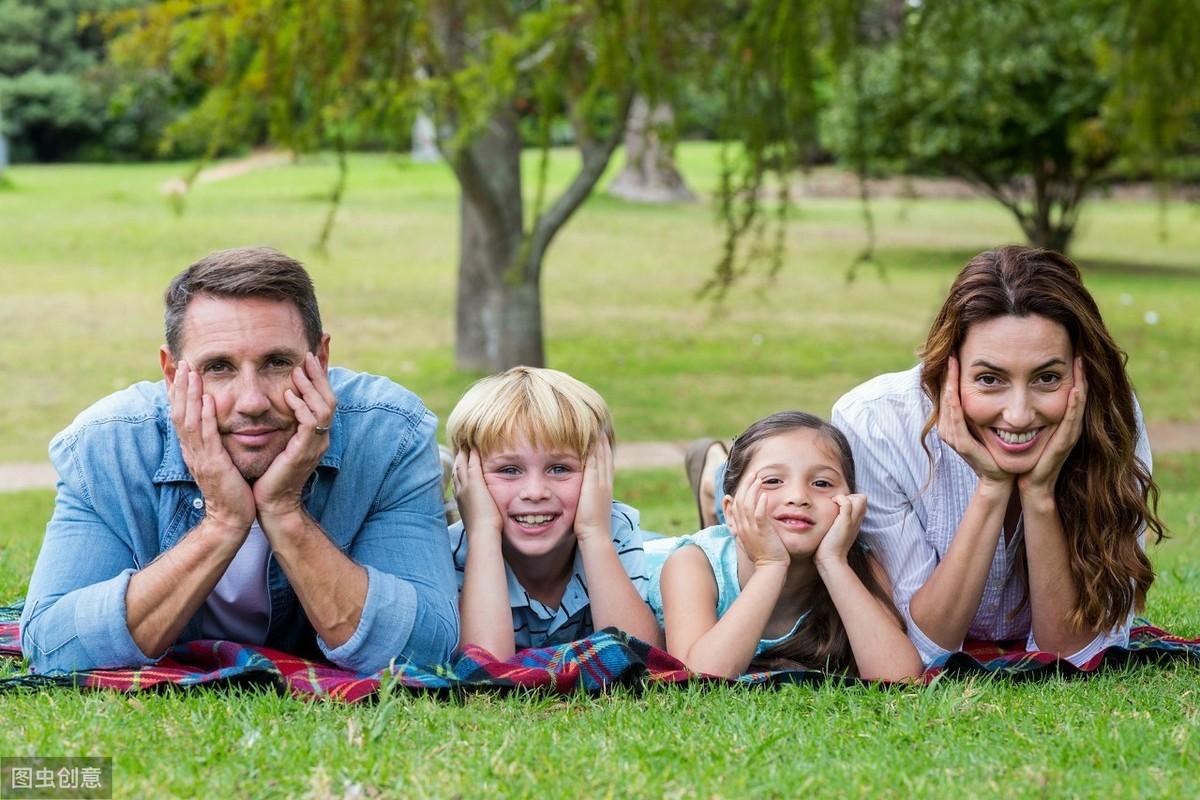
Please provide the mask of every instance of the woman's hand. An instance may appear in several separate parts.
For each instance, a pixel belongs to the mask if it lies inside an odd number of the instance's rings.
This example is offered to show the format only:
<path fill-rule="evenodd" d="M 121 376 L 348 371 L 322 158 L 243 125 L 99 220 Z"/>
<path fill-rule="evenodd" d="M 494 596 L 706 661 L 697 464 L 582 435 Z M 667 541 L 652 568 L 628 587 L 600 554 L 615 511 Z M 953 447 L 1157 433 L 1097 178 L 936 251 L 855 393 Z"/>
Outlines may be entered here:
<path fill-rule="evenodd" d="M 937 424 L 938 437 L 966 461 L 982 482 L 998 484 L 1010 484 L 1014 476 L 1001 470 L 985 446 L 969 431 L 962 408 L 959 383 L 960 371 L 957 357 L 950 356 L 943 388 Z"/>
<path fill-rule="evenodd" d="M 726 498 L 726 516 L 729 527 L 757 569 L 769 565 L 780 565 L 786 567 L 790 562 L 790 556 L 777 533 L 773 529 L 766 511 L 766 497 L 762 492 L 762 478 L 756 474 L 752 481 L 744 482 L 733 498 Z"/>
<path fill-rule="evenodd" d="M 456 500 L 466 534 L 469 540 L 482 536 L 494 535 L 499 536 L 502 530 L 503 520 L 485 481 L 482 468 L 482 460 L 478 451 L 460 451 L 455 456 L 453 472 L 452 476 Z"/>
<path fill-rule="evenodd" d="M 592 537 L 607 541 L 612 538 L 613 464 L 612 449 L 607 437 L 601 434 L 598 441 L 587 456 L 583 470 L 581 491 L 573 527 L 576 537 L 581 540 Z"/>
<path fill-rule="evenodd" d="M 1076 356 L 1073 365 L 1073 384 L 1070 389 L 1065 413 L 1044 447 L 1034 467 L 1017 478 L 1019 492 L 1026 496 L 1039 493 L 1053 495 L 1058 476 L 1066 459 L 1082 435 L 1083 419 L 1087 396 L 1087 385 L 1081 357 Z"/>
<path fill-rule="evenodd" d="M 845 562 L 849 552 L 857 538 L 867 505 L 867 497 L 863 494 L 852 494 L 848 495 L 838 495 L 832 498 L 839 509 L 837 517 L 821 541 L 814 555 L 814 561 L 819 569 L 823 563 Z"/>

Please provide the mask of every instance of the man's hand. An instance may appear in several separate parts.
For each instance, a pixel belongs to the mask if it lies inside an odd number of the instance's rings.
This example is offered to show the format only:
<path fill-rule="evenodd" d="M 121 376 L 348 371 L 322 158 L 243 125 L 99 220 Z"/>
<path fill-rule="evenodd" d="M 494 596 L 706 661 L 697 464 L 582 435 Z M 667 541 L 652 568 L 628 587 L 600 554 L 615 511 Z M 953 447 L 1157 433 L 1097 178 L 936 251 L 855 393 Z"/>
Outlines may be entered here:
<path fill-rule="evenodd" d="M 583 471 L 581 491 L 573 527 L 577 539 L 595 538 L 604 541 L 610 541 L 612 537 L 613 466 L 612 449 L 607 437 L 601 434 L 586 459 Z"/>
<path fill-rule="evenodd" d="M 766 512 L 766 497 L 762 492 L 762 477 L 756 474 L 752 481 L 744 482 L 730 503 L 726 503 L 726 516 L 729 527 L 757 569 L 770 565 L 789 566 L 791 557 L 779 536 L 772 527 Z"/>
<path fill-rule="evenodd" d="M 253 484 L 253 495 L 260 521 L 265 517 L 278 517 L 302 511 L 302 490 L 329 445 L 329 432 L 337 402 L 325 371 L 313 353 L 305 353 L 304 364 L 293 369 L 293 388 L 285 389 L 284 398 L 293 412 L 297 421 L 297 428 L 283 451 L 278 455 L 264 474 Z"/>
<path fill-rule="evenodd" d="M 211 395 L 203 394 L 202 376 L 183 360 L 177 363 L 174 379 L 168 388 L 172 422 L 179 438 L 183 457 L 205 500 L 207 518 L 232 538 L 244 540 L 256 516 L 255 497 L 250 487 L 232 461 L 221 440 L 216 419 L 215 404 Z"/>
<path fill-rule="evenodd" d="M 493 536 L 498 539 L 501 535 L 503 520 L 485 481 L 482 469 L 482 460 L 478 451 L 458 451 L 455 457 L 452 477 L 457 506 L 469 541 L 474 542 L 483 537 Z"/>
<path fill-rule="evenodd" d="M 839 509 L 837 517 L 821 541 L 814 555 L 814 560 L 818 567 L 823 563 L 846 562 L 849 552 L 857 538 L 860 526 L 867 507 L 867 497 L 863 494 L 836 495 L 833 499 Z"/>

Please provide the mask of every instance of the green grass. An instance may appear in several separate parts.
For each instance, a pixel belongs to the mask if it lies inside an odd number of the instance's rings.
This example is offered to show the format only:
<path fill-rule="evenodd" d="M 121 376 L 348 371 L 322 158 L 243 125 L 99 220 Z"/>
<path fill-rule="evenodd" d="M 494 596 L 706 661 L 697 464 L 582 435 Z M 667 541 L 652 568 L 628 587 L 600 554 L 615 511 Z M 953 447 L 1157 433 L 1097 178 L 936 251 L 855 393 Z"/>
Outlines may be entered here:
<path fill-rule="evenodd" d="M 114 756 L 115 797 L 203 796 L 326 797 L 421 796 L 735 797 L 860 796 L 905 798 L 917 796 L 1194 796 L 1200 755 L 1200 665 L 1122 668 L 1085 680 L 1055 679 L 1022 683 L 981 678 L 943 680 L 928 688 L 802 687 L 766 690 L 722 687 L 654 688 L 637 695 L 624 689 L 605 696 L 483 695 L 443 698 L 390 693 L 374 704 L 354 706 L 294 699 L 260 689 L 221 689 L 128 696 L 55 690 L 9 694 L 0 699 L 7 723 L 0 731 L 0 754 Z M 1148 615 L 1158 623 L 1183 634 L 1200 635 L 1200 540 L 1200 454 L 1161 456 L 1156 469 L 1164 490 L 1161 507 L 1174 536 L 1151 551 L 1159 577 L 1150 594 Z M 0 597 L 22 592 L 53 496 L 45 491 L 6 495 L 0 503 Z M 691 524 L 694 513 L 681 471 L 650 470 L 618 474 L 617 496 L 641 507 L 646 528 L 673 531 Z"/>
<path fill-rule="evenodd" d="M 112 755 L 117 796 L 747 796 L 1195 796 L 1200 755 L 1200 666 L 1116 670 L 1093 679 L 1040 681 L 946 680 L 927 688 L 660 689 L 595 697 L 477 696 L 446 699 L 394 694 L 362 707 L 306 702 L 259 690 L 219 690 L 125 696 L 62 690 L 7 694 L 1 699 L 0 755 Z M 305 259 L 316 278 L 336 363 L 392 376 L 417 391 L 443 419 L 473 376 L 453 371 L 452 341 L 457 197 L 445 167 L 355 155 L 346 199 L 328 256 L 311 252 L 334 174 L 330 160 L 317 158 L 197 189 L 181 219 L 172 215 L 156 187 L 186 170 L 184 165 L 16 167 L 0 200 L 0 373 L 0 461 L 42 458 L 48 438 L 97 396 L 157 374 L 162 289 L 173 274 L 210 249 L 265 242 Z M 838 394 L 875 373 L 907 367 L 952 276 L 970 254 L 1019 236 L 1010 218 L 987 202 L 879 201 L 875 207 L 883 274 L 868 270 L 847 286 L 844 271 L 863 241 L 859 207 L 850 200 L 807 201 L 789 229 L 787 263 L 774 286 L 750 274 L 717 315 L 693 294 L 709 275 L 721 235 L 708 205 L 641 209 L 598 195 L 585 206 L 551 249 L 544 279 L 549 362 L 597 386 L 614 408 L 619 438 L 630 441 L 735 433 L 763 413 L 791 406 L 825 414 Z M 1130 368 L 1149 419 L 1200 420 L 1200 374 L 1193 368 L 1200 331 L 1200 228 L 1192 208 L 1169 207 L 1170 239 L 1159 241 L 1157 209 L 1150 204 L 1095 202 L 1087 209 L 1075 251 L 1117 340 L 1130 352 Z M 1148 616 L 1181 634 L 1200 636 L 1200 453 L 1156 458 L 1170 540 L 1150 549 L 1159 577 L 1150 595 Z M 0 494 L 0 600 L 23 594 L 54 499 L 51 491 Z M 680 469 L 622 472 L 616 495 L 640 509 L 645 529 L 680 534 L 694 526 L 695 510 Z M 716 185 L 714 150 L 698 144 L 681 149 L 682 166 L 701 193 Z M 565 181 L 573 161 L 555 153 L 551 178 Z"/>
<path fill-rule="evenodd" d="M 13 167 L 13 189 L 0 194 L 3 240 L 0 244 L 0 368 L 6 395 L 0 410 L 0 461 L 43 459 L 47 440 L 91 400 L 138 379 L 158 377 L 162 290 L 173 274 L 212 249 L 248 243 L 270 243 L 305 260 L 315 276 L 336 363 L 389 375 L 418 392 L 443 420 L 473 376 L 453 370 L 453 304 L 457 243 L 457 193 L 447 169 L 383 156 L 353 156 L 348 190 L 328 255 L 312 252 L 335 173 L 330 159 L 319 157 L 196 188 L 182 217 L 173 215 L 157 188 L 187 165 Z M 859 207 L 851 200 L 805 201 L 788 230 L 786 266 L 773 286 L 759 273 L 749 275 L 718 312 L 694 296 L 711 271 L 722 237 L 710 204 L 644 209 L 598 194 L 572 220 L 549 251 L 544 280 L 548 362 L 594 385 L 611 402 L 621 440 L 680 440 L 703 434 L 733 435 L 754 418 L 782 408 L 802 408 L 826 415 L 838 395 L 873 374 L 907 367 L 952 276 L 971 254 L 1019 236 L 1004 210 L 987 201 L 880 201 L 875 205 L 882 275 L 869 268 L 848 285 L 845 271 L 864 240 Z M 1190 367 L 1200 337 L 1200 229 L 1193 208 L 1169 207 L 1170 238 L 1158 241 L 1158 210 L 1153 204 L 1095 201 L 1086 210 L 1075 250 L 1118 341 L 1130 352 L 1130 369 L 1150 420 L 1200 420 L 1200 373 Z M 712 191 L 716 178 L 713 146 L 691 145 L 680 150 L 683 166 L 700 192 Z M 568 153 L 554 153 L 550 179 L 565 181 L 574 162 Z M 1158 325 L 1143 322 L 1147 310 L 1159 314 Z"/>

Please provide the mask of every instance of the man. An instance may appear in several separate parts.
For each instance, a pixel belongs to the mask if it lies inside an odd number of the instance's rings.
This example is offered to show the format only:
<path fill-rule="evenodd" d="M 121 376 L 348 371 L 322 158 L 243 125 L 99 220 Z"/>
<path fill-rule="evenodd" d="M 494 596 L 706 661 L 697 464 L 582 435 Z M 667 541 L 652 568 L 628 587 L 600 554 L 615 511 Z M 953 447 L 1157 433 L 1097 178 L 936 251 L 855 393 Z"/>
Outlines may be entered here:
<path fill-rule="evenodd" d="M 207 638 L 229 639 L 309 655 L 318 648 L 334 664 L 363 673 L 377 671 L 396 658 L 427 664 L 444 661 L 458 642 L 456 586 L 441 499 L 435 416 L 409 391 L 384 378 L 328 367 L 330 334 L 323 333 L 311 279 L 299 263 L 270 248 L 243 248 L 212 253 L 175 277 L 166 293 L 166 342 L 159 355 L 165 382 L 138 384 L 95 403 L 52 441 L 49 451 L 60 476 L 54 512 L 32 577 L 20 627 L 22 647 L 34 670 L 43 673 L 153 664 L 176 642 Z"/>

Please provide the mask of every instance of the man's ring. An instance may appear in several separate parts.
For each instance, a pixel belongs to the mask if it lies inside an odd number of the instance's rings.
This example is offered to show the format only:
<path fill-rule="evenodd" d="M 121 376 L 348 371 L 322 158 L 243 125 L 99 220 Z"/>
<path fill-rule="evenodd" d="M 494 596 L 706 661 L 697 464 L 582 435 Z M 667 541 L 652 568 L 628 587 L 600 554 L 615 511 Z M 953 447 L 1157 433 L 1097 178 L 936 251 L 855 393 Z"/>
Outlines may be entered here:
<path fill-rule="evenodd" d="M 314 426 L 314 431 L 319 434 L 326 434 L 330 432 L 330 427 L 325 426 L 321 426 L 317 425 L 319 426 Z"/>

